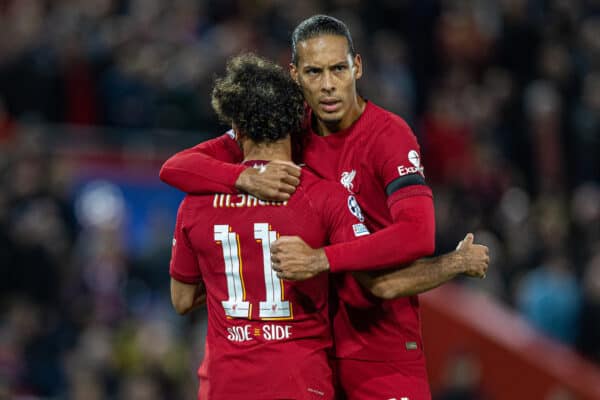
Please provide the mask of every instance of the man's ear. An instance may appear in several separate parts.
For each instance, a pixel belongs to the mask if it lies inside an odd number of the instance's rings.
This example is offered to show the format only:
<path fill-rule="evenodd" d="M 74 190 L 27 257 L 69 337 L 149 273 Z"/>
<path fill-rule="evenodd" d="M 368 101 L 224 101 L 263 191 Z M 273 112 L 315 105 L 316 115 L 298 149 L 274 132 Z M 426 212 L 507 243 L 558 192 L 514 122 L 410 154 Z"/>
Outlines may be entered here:
<path fill-rule="evenodd" d="M 360 55 L 361 54 L 356 54 L 353 60 L 353 66 L 354 78 L 357 80 L 361 78 L 363 73 L 362 64 L 362 59 Z"/>
<path fill-rule="evenodd" d="M 289 65 L 289 69 L 290 75 L 294 81 L 298 84 L 299 84 L 298 77 L 298 71 L 296 66 L 294 63 L 290 63 Z"/>
<path fill-rule="evenodd" d="M 234 140 L 238 141 L 241 139 L 242 135 L 240 131 L 235 124 L 232 123 L 232 129 L 234 133 Z"/>

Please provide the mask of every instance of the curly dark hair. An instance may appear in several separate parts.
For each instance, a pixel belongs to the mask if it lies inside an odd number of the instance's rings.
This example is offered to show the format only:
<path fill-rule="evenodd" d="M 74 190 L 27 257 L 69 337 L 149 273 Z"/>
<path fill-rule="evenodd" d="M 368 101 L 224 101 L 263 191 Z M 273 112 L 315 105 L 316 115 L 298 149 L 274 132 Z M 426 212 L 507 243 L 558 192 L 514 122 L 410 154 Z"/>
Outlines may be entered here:
<path fill-rule="evenodd" d="M 243 133 L 257 143 L 278 141 L 290 135 L 301 135 L 304 116 L 304 102 L 302 93 L 299 87 L 281 67 L 252 53 L 235 56 L 227 62 L 226 76 L 217 78 L 212 94 L 212 106 L 222 121 L 229 124 L 233 124 Z"/>

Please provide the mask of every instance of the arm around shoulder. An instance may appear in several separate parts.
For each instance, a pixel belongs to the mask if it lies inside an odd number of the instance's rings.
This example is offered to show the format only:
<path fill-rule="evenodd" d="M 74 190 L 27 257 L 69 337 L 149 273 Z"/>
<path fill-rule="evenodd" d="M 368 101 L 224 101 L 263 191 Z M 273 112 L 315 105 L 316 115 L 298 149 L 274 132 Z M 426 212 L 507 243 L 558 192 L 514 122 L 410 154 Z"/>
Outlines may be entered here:
<path fill-rule="evenodd" d="M 159 175 L 160 179 L 167 184 L 188 193 L 202 194 L 211 193 L 236 193 L 235 184 L 239 176 L 247 167 L 239 164 L 242 159 L 241 151 L 235 141 L 226 134 L 207 141 L 177 153 L 168 159 L 161 168 Z"/>
<path fill-rule="evenodd" d="M 402 297 L 420 294 L 443 284 L 459 275 L 481 278 L 485 278 L 490 261 L 488 247 L 473 243 L 473 234 L 468 234 L 455 251 L 436 257 L 420 259 L 405 267 L 394 270 L 382 271 L 353 273 L 359 283 L 377 297 L 387 300 Z"/>

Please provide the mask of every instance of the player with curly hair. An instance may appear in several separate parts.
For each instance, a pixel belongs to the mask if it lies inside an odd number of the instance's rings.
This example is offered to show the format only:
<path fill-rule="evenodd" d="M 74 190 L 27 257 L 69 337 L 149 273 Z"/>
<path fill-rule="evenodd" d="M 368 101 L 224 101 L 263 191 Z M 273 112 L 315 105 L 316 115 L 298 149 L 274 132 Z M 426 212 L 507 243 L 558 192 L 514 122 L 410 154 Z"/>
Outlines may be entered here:
<path fill-rule="evenodd" d="M 172 302 L 178 313 L 185 314 L 206 301 L 208 310 L 207 354 L 201 368 L 200 398 L 236 400 L 301 399 L 330 399 L 334 398 L 333 379 L 328 358 L 332 343 L 331 328 L 329 319 L 328 274 L 323 274 L 301 282 L 282 281 L 271 267 L 270 246 L 281 235 L 297 235 L 312 246 L 320 247 L 330 243 L 340 243 L 369 232 L 346 205 L 353 201 L 340 185 L 320 179 L 303 169 L 300 182 L 294 195 L 288 201 L 276 202 L 263 201 L 247 194 L 187 195 L 182 202 L 177 216 L 170 269 Z M 292 163 L 291 137 L 301 135 L 304 110 L 303 95 L 296 83 L 278 66 L 252 54 L 247 54 L 230 59 L 224 77 L 217 79 L 212 95 L 212 104 L 219 118 L 233 127 L 229 134 L 213 145 L 243 153 L 243 164 L 260 172 L 270 162 Z"/>

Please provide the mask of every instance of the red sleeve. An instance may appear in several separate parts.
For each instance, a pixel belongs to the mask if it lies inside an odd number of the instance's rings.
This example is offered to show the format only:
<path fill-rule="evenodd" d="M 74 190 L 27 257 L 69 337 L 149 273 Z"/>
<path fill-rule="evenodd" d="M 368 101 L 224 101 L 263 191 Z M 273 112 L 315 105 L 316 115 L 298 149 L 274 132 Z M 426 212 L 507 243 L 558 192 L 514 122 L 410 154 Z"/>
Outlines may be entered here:
<path fill-rule="evenodd" d="M 214 193 L 236 193 L 235 184 L 236 180 L 246 167 L 238 164 L 243 159 L 241 150 L 231 135 L 227 133 L 219 137 L 205 142 L 175 154 L 164 163 L 160 171 L 160 180 L 187 193 L 201 194 Z"/>
<path fill-rule="evenodd" d="M 202 278 L 197 257 L 193 250 L 187 234 L 183 219 L 185 203 L 185 198 L 181 204 L 178 212 L 172 247 L 172 252 L 169 272 L 171 277 L 178 281 L 189 284 L 195 284 L 201 281 Z"/>
<path fill-rule="evenodd" d="M 388 198 L 387 203 L 393 221 L 391 225 L 369 236 L 352 242 L 333 245 L 325 248 L 332 272 L 347 271 L 373 270 L 399 266 L 432 254 L 435 248 L 435 224 L 433 200 L 430 188 L 425 185 L 424 175 L 420 157 L 420 150 L 415 137 L 406 123 L 398 117 L 390 116 L 373 138 L 373 142 L 368 146 L 367 155 L 373 163 L 375 176 L 380 180 Z"/>
<path fill-rule="evenodd" d="M 431 255 L 435 248 L 435 231 L 434 210 L 432 197 L 423 195 L 404 197 L 395 201 L 395 197 L 401 197 L 404 192 L 397 192 L 388 200 L 394 223 L 387 227 L 368 236 L 349 242 L 336 244 L 325 247 L 325 251 L 329 261 L 331 272 L 376 270 L 393 267 L 412 262 L 420 258 Z"/>
<path fill-rule="evenodd" d="M 367 155 L 374 166 L 375 175 L 380 179 L 388 195 L 401 188 L 411 185 L 425 185 L 425 177 L 421 157 L 420 147 L 411 129 L 400 117 L 390 116 L 377 133 L 368 147 Z"/>

